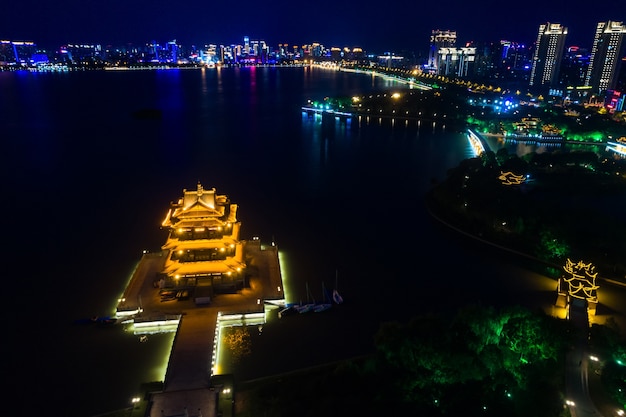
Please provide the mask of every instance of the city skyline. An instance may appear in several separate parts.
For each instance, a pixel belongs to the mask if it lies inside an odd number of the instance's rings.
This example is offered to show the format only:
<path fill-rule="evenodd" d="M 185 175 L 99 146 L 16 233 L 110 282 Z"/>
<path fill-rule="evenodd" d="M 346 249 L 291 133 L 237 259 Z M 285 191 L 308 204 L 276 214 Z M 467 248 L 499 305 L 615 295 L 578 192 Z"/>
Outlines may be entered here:
<path fill-rule="evenodd" d="M 238 3 L 236 8 L 229 4 L 188 3 L 171 5 L 163 1 L 151 2 L 139 0 L 130 3 L 117 0 L 103 5 L 80 3 L 75 0 L 60 0 L 53 4 L 28 0 L 9 4 L 0 18 L 0 35 L 2 39 L 32 41 L 46 48 L 53 48 L 68 43 L 107 44 L 144 43 L 153 40 L 160 42 L 175 40 L 185 45 L 230 44 L 241 42 L 243 36 L 266 41 L 270 45 L 284 43 L 295 45 L 317 42 L 330 46 L 360 47 L 368 51 L 379 53 L 387 51 L 427 51 L 431 30 L 456 30 L 459 44 L 470 42 L 490 42 L 502 39 L 526 43 L 534 42 L 539 25 L 547 22 L 560 24 L 568 28 L 567 45 L 576 45 L 585 48 L 591 47 L 597 22 L 626 19 L 626 11 L 621 0 L 610 0 L 601 7 L 590 7 L 588 2 L 580 0 L 547 2 L 540 0 L 530 0 L 519 5 L 503 5 L 493 0 L 478 0 L 470 6 L 461 1 L 415 3 L 402 0 L 382 9 L 377 5 L 361 4 L 357 9 L 346 4 L 322 0 L 311 5 L 290 3 L 272 4 L 270 8 L 262 4 L 243 1 Z"/>

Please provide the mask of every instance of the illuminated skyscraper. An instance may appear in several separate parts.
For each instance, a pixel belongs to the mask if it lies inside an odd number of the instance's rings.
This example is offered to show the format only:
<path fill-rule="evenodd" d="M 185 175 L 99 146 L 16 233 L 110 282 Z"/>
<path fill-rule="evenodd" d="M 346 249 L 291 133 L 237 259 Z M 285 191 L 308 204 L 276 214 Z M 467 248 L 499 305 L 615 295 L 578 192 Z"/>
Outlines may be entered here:
<path fill-rule="evenodd" d="M 565 40 L 568 32 L 567 28 L 562 25 L 548 22 L 540 25 L 536 42 L 531 71 L 529 85 L 531 89 L 537 92 L 547 92 L 551 88 L 557 87 L 559 72 L 565 45 Z"/>
<path fill-rule="evenodd" d="M 608 21 L 598 23 L 591 52 L 591 57 L 589 67 L 585 81 L 585 85 L 592 87 L 594 93 L 600 94 L 615 88 L 617 81 L 620 59 L 621 57 L 620 52 L 624 43 L 623 41 L 626 33 L 626 27 L 622 22 Z"/>
<path fill-rule="evenodd" d="M 587 49 L 576 46 L 569 46 L 564 53 L 564 57 L 561 65 L 560 74 L 560 79 L 562 84 L 568 87 L 580 87 L 585 85 L 585 79 L 589 66 L 589 59 L 590 55 Z M 587 87 L 585 90 L 589 90 Z"/>
<path fill-rule="evenodd" d="M 8 40 L 0 40 L 0 66 L 11 64 L 16 64 L 16 56 L 14 51 L 12 42 Z"/>
<path fill-rule="evenodd" d="M 0 40 L 0 65 L 28 65 L 32 61 L 31 57 L 37 53 L 35 43 L 27 41 L 18 41 Z"/>
<path fill-rule="evenodd" d="M 443 48 L 439 48 L 439 57 L 437 65 L 438 67 L 437 74 L 441 75 L 452 76 L 461 78 L 466 77 L 474 72 L 474 67 L 476 52 L 476 47 L 452 48 Z"/>
<path fill-rule="evenodd" d="M 439 65 L 438 61 L 439 59 L 439 48 L 456 48 L 456 31 L 443 30 L 432 30 L 430 40 L 430 45 L 428 63 L 428 69 L 437 73 Z"/>
<path fill-rule="evenodd" d="M 243 51 L 245 55 L 249 55 L 250 53 L 250 40 L 248 36 L 244 36 L 244 49 Z"/>

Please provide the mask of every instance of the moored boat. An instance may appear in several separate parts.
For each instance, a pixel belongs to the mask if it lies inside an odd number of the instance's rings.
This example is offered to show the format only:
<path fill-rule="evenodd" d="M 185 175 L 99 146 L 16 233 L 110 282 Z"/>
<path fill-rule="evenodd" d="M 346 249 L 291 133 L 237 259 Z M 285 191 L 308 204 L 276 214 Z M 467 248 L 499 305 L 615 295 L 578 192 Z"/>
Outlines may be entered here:
<path fill-rule="evenodd" d="M 331 308 L 332 306 L 332 302 L 330 301 L 330 297 L 328 297 L 327 291 L 323 282 L 322 283 L 323 302 L 319 304 L 317 304 L 312 308 L 313 312 L 322 312 L 327 310 Z"/>
<path fill-rule="evenodd" d="M 114 317 L 102 317 L 104 318 L 100 318 L 97 320 L 97 324 L 101 326 L 105 326 L 112 325 L 117 323 L 118 319 Z"/>
<path fill-rule="evenodd" d="M 302 301 L 299 305 L 294 306 L 298 313 L 303 314 L 313 310 L 316 304 L 314 299 L 311 294 L 308 286 L 308 282 L 306 283 L 306 287 L 307 303 L 302 305 Z"/>
<path fill-rule="evenodd" d="M 337 304 L 342 304 L 343 302 L 343 297 L 339 294 L 338 289 L 338 284 L 337 286 L 338 278 L 338 273 L 336 270 L 335 288 L 333 289 L 332 296 L 333 301 Z"/>
<path fill-rule="evenodd" d="M 333 301 L 337 304 L 342 304 L 343 302 L 343 298 L 336 289 L 334 289 L 332 295 Z"/>
<path fill-rule="evenodd" d="M 93 317 L 83 319 L 79 319 L 74 321 L 75 324 L 97 324 L 101 325 L 112 324 L 116 323 L 118 319 L 114 317 L 106 316 L 91 316 Z"/>
<path fill-rule="evenodd" d="M 297 305 L 293 307 L 299 314 L 303 314 L 308 312 L 312 310 L 315 305 L 311 303 L 309 304 L 305 304 Z"/>
<path fill-rule="evenodd" d="M 294 306 L 288 306 L 284 308 L 280 310 L 279 309 L 278 316 L 279 318 L 283 318 L 283 317 L 291 315 L 298 314 L 298 310 L 296 310 Z"/>

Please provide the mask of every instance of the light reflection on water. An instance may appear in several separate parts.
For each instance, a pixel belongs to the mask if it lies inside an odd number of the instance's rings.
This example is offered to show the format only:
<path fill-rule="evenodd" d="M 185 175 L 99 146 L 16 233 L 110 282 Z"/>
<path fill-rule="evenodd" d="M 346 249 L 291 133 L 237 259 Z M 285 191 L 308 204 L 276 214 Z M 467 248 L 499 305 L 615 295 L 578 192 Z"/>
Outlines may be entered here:
<path fill-rule="evenodd" d="M 604 145 L 573 143 L 554 143 L 546 142 L 528 141 L 509 139 L 504 140 L 501 136 L 484 135 L 485 139 L 493 151 L 496 152 L 501 149 L 507 149 L 509 153 L 522 157 L 533 152 L 540 153 L 557 151 L 561 150 L 565 152 L 578 151 L 586 151 L 593 152 L 601 156 L 614 158 L 615 154 L 607 150 Z"/>
<path fill-rule="evenodd" d="M 163 379 L 175 334 L 150 334 L 144 343 L 121 326 L 106 329 L 71 325 L 74 320 L 112 311 L 144 249 L 159 249 L 166 237 L 159 228 L 170 202 L 199 181 L 238 202 L 243 240 L 259 235 L 264 242 L 277 241 L 287 291 L 295 300 L 306 299 L 306 282 L 317 299 L 323 284 L 334 286 L 336 270 L 344 304 L 323 313 L 268 320 L 261 333 L 251 326 L 252 354 L 225 370 L 244 380 L 365 353 L 373 349 L 373 336 L 382 321 L 401 320 L 431 309 L 451 311 L 463 302 L 531 302 L 545 291 L 525 287 L 534 277 L 513 269 L 501 254 L 486 256 L 481 247 L 446 232 L 432 222 L 423 204 L 424 192 L 472 153 L 464 133 L 441 123 L 364 118 L 349 123 L 324 125 L 302 116 L 301 106 L 306 100 L 369 91 L 390 85 L 381 78 L 303 68 L 279 69 L 264 68 L 251 75 L 246 69 L 166 72 L 139 71 L 48 74 L 1 74 L 0 113 L 7 117 L 2 136 L 5 195 L 13 200 L 15 214 L 41 222 L 6 222 L 5 234 L 13 239 L 7 276 L 19 284 L 19 293 L 32 295 L 8 332 L 19 337 L 8 346 L 15 402 L 27 404 L 32 397 L 70 417 L 83 417 L 126 406 L 142 383 Z M 137 109 L 162 109 L 161 120 L 137 120 L 131 116 Z M 32 346 L 45 347 L 45 352 L 32 356 Z"/>

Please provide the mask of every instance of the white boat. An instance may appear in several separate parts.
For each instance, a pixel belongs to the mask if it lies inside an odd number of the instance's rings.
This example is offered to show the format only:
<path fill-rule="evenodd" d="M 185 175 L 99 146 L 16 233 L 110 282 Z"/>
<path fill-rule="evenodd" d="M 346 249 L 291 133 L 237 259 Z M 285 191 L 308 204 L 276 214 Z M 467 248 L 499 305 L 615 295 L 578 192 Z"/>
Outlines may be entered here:
<path fill-rule="evenodd" d="M 299 313 L 298 312 L 295 308 L 295 306 L 287 306 L 279 311 L 278 313 L 278 317 L 281 318 L 291 315 Z"/>
<path fill-rule="evenodd" d="M 296 309 L 299 314 L 303 314 L 308 312 L 312 310 L 315 305 L 316 304 L 302 304 L 298 305 L 294 305 L 295 311 Z"/>
<path fill-rule="evenodd" d="M 331 308 L 333 304 L 329 303 L 321 303 L 323 304 L 318 304 L 313 307 L 312 311 L 317 313 L 318 312 L 322 312 L 327 310 Z"/>
<path fill-rule="evenodd" d="M 333 301 L 337 304 L 342 304 L 343 302 L 343 298 L 336 289 L 334 289 L 332 295 Z"/>
<path fill-rule="evenodd" d="M 333 289 L 332 296 L 333 301 L 337 304 L 342 304 L 343 302 L 343 298 L 339 293 L 337 287 L 338 289 L 337 283 L 338 279 L 337 277 L 338 273 L 336 272 L 335 288 Z"/>
<path fill-rule="evenodd" d="M 306 304 L 302 304 L 302 301 L 299 305 L 295 305 L 294 308 L 301 314 L 308 313 L 306 312 L 312 311 L 315 306 L 315 301 L 312 296 L 309 289 L 308 285 L 308 281 L 306 284 L 307 302 Z"/>
<path fill-rule="evenodd" d="M 317 304 L 313 307 L 313 311 L 316 312 L 322 312 L 327 310 L 331 308 L 332 307 L 332 303 L 328 296 L 324 283 L 322 281 L 322 290 L 324 302 Z"/>

